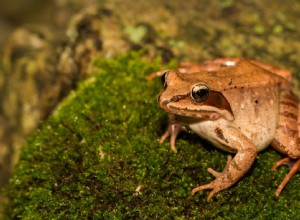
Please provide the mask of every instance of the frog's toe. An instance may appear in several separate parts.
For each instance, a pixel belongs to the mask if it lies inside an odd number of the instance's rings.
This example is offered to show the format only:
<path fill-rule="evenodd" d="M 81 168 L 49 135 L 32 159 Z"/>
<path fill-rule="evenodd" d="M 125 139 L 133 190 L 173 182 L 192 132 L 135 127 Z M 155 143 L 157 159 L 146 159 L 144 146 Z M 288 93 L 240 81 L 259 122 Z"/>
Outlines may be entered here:
<path fill-rule="evenodd" d="M 208 168 L 207 171 L 215 177 L 216 177 L 216 178 L 220 176 L 228 169 L 229 165 L 230 164 L 232 160 L 232 156 L 230 155 L 228 155 L 227 160 L 226 166 L 224 168 L 222 172 L 218 172 L 211 168 Z"/>
<path fill-rule="evenodd" d="M 174 146 L 176 145 L 171 143 L 170 148 L 172 152 L 176 154 L 177 152 L 177 148 Z"/>
<path fill-rule="evenodd" d="M 166 130 L 166 131 L 161 137 L 159 141 L 160 144 L 162 144 L 171 134 L 169 130 Z"/>
<path fill-rule="evenodd" d="M 222 190 L 222 188 L 216 187 L 214 183 L 213 185 L 213 181 L 212 183 L 200 186 L 197 187 L 192 190 L 191 194 L 192 196 L 199 191 L 208 189 L 212 189 L 212 190 L 209 194 L 207 198 L 207 200 L 210 200 L 214 195 L 216 193 Z"/>
<path fill-rule="evenodd" d="M 211 168 L 208 168 L 207 171 L 215 177 L 217 178 L 218 177 L 223 174 L 220 172 L 218 172 Z"/>
<path fill-rule="evenodd" d="M 294 162 L 288 157 L 285 158 L 277 162 L 273 165 L 272 170 L 274 170 L 278 168 L 279 166 L 284 165 L 288 165 L 290 169 L 294 164 Z"/>
<path fill-rule="evenodd" d="M 177 150 L 175 146 L 177 137 L 180 132 L 183 131 L 187 132 L 188 131 L 186 127 L 180 122 L 175 121 L 174 117 L 173 115 L 169 115 L 169 123 L 168 127 L 166 131 L 161 137 L 159 141 L 159 143 L 163 143 L 169 136 L 170 138 L 170 146 L 172 152 L 177 153 Z"/>
<path fill-rule="evenodd" d="M 274 167 L 273 165 L 272 170 L 274 170 L 279 166 L 283 164 L 286 164 L 290 166 L 290 170 L 289 172 L 281 183 L 278 187 L 275 193 L 276 196 L 279 196 L 281 192 L 290 179 L 291 179 L 300 168 L 300 159 L 296 160 L 296 161 L 291 159 L 287 157 L 281 160 L 274 164 Z"/>
<path fill-rule="evenodd" d="M 161 144 L 170 136 L 171 136 L 170 141 L 170 148 L 172 152 L 177 153 L 177 150 L 175 146 L 177 134 L 179 133 L 172 133 L 169 128 L 161 137 L 159 141 L 160 145 Z"/>
<path fill-rule="evenodd" d="M 199 186 L 193 189 L 191 193 L 192 196 L 199 191 L 207 189 L 212 189 L 213 188 L 213 184 L 208 184 L 200 186 Z"/>

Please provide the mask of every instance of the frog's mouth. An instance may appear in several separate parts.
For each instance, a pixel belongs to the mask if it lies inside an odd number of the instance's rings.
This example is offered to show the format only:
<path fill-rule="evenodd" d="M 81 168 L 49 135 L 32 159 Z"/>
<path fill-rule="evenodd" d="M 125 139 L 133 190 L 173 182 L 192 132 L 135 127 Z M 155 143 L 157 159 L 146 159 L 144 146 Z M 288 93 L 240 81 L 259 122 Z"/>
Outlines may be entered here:
<path fill-rule="evenodd" d="M 191 101 L 190 96 L 189 94 L 185 94 L 183 95 L 179 95 L 175 96 L 170 99 L 164 101 L 160 100 L 160 96 L 159 99 L 160 107 L 167 112 L 173 114 L 182 116 L 195 118 L 204 119 L 216 120 L 220 118 L 224 118 L 230 121 L 234 119 L 232 112 L 222 108 L 217 108 L 216 106 L 208 105 L 208 103 L 203 103 L 201 104 Z"/>

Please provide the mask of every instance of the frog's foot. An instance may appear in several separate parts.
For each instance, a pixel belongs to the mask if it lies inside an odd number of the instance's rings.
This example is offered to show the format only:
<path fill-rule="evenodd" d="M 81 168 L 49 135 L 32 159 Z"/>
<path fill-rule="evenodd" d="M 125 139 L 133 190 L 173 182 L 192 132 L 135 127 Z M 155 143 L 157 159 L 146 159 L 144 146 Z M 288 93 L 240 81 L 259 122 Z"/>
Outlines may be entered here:
<path fill-rule="evenodd" d="M 213 196 L 216 193 L 222 190 L 221 188 L 217 188 L 215 183 L 214 181 L 209 184 L 204 185 L 200 186 L 197 187 L 192 190 L 191 195 L 193 196 L 196 192 L 207 189 L 213 189 L 209 194 L 207 198 L 207 200 L 210 200 Z"/>
<path fill-rule="evenodd" d="M 208 189 L 214 189 L 209 193 L 208 198 L 209 201 L 213 196 L 216 193 L 228 187 L 227 184 L 224 184 L 224 182 L 226 183 L 227 181 L 222 181 L 225 171 L 227 170 L 232 160 L 232 156 L 230 154 L 227 159 L 227 162 L 225 167 L 222 172 L 218 172 L 212 169 L 213 168 L 208 168 L 208 170 L 207 171 L 217 178 L 217 179 L 209 184 L 204 185 L 194 188 L 191 193 L 192 197 L 196 192 L 203 190 Z"/>
<path fill-rule="evenodd" d="M 173 121 L 171 122 L 170 122 L 171 120 L 169 119 L 169 123 L 168 127 L 166 131 L 161 137 L 159 141 L 159 143 L 163 143 L 170 135 L 170 146 L 171 150 L 175 153 L 177 153 L 177 150 L 175 146 L 176 139 L 178 135 L 181 131 L 187 131 L 187 129 L 182 123 Z M 168 117 L 170 118 L 172 116 Z"/>
<path fill-rule="evenodd" d="M 193 196 L 196 192 L 207 189 L 212 189 L 212 190 L 209 194 L 207 198 L 207 200 L 210 200 L 213 196 L 216 193 L 224 189 L 228 188 L 228 187 L 233 184 L 228 184 L 228 181 L 226 176 L 224 180 L 224 175 L 220 176 L 218 178 L 211 182 L 211 183 L 200 186 L 197 187 L 192 190 L 191 195 Z"/>
<path fill-rule="evenodd" d="M 290 171 L 289 172 L 281 183 L 278 187 L 275 193 L 276 196 L 280 196 L 279 195 L 285 186 L 288 182 L 295 174 L 300 168 L 300 159 L 296 160 L 296 161 L 288 157 L 279 161 L 273 165 L 272 170 L 274 170 L 281 165 L 285 164 L 289 166 L 290 167 Z"/>

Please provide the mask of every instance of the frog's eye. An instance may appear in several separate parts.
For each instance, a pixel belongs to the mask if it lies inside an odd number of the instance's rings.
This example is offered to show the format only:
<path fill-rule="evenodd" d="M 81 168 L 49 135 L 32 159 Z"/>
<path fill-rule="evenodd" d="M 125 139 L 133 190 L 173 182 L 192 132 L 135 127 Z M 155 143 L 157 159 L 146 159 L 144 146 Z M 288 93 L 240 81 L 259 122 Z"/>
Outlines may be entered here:
<path fill-rule="evenodd" d="M 167 71 L 162 75 L 161 80 L 162 84 L 164 87 L 165 89 L 167 85 L 166 83 L 166 79 L 169 71 Z"/>
<path fill-rule="evenodd" d="M 193 100 L 199 103 L 201 103 L 207 100 L 208 99 L 210 90 L 209 89 L 205 84 L 198 84 L 194 86 L 190 94 L 190 95 L 192 99 Z"/>

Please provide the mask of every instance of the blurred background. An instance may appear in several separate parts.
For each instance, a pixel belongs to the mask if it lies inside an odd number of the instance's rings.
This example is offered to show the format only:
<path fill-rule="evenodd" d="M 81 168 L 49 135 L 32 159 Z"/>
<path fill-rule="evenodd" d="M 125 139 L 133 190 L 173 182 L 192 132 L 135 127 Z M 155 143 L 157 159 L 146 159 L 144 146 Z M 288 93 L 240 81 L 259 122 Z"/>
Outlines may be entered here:
<path fill-rule="evenodd" d="M 77 11 L 91 4 L 94 4 L 98 1 L 92 0 L 45 0 L 47 1 L 29 0 L 24 1 L 20 0 L 1 0 L 0 5 L 0 48 L 3 48 L 3 44 L 13 30 L 17 27 L 21 26 L 25 24 L 37 24 L 51 26 L 56 27 L 59 32 L 67 25 L 68 21 L 73 14 Z M 105 0 L 100 2 L 105 3 Z"/>

